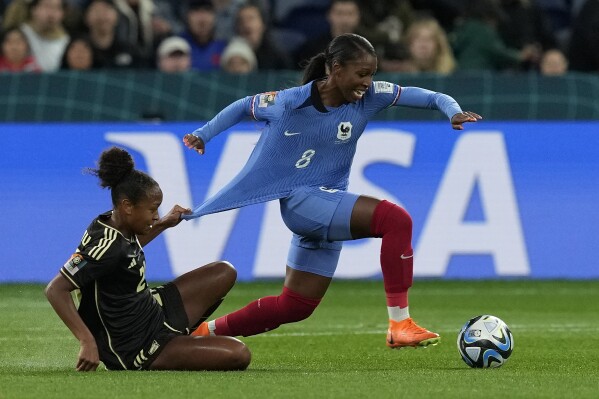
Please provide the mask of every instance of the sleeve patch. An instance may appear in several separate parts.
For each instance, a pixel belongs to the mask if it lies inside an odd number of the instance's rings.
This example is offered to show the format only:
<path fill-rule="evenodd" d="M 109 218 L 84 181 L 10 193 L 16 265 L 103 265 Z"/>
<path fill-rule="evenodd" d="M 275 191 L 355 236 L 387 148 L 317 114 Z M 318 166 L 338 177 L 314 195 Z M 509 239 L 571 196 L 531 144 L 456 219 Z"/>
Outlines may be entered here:
<path fill-rule="evenodd" d="M 277 92 L 265 92 L 267 93 L 260 94 L 259 97 L 258 107 L 263 107 L 261 108 L 268 107 L 274 105 Z"/>
<path fill-rule="evenodd" d="M 374 89 L 375 93 L 393 93 L 394 89 L 394 84 L 387 82 L 381 81 L 377 81 L 375 82 L 374 83 Z"/>
<path fill-rule="evenodd" d="M 72 255 L 70 259 L 65 263 L 63 267 L 67 271 L 72 275 L 75 275 L 82 267 L 86 265 L 87 261 L 85 260 L 84 259 L 82 255 L 78 253 Z"/>

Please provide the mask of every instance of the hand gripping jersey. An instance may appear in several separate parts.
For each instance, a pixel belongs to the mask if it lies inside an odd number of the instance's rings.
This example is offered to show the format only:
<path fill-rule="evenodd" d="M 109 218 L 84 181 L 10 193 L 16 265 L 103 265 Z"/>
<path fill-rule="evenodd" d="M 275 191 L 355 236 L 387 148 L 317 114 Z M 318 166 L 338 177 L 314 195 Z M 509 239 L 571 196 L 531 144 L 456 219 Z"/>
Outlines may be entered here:
<path fill-rule="evenodd" d="M 239 122 L 247 115 L 266 123 L 259 140 L 247 163 L 238 175 L 214 196 L 195 208 L 192 214 L 183 216 L 186 220 L 217 212 L 286 197 L 295 189 L 301 187 L 325 187 L 329 189 L 346 190 L 351 166 L 358 141 L 369 119 L 382 110 L 394 105 L 401 105 L 442 110 L 449 118 L 462 111 L 454 100 L 446 95 L 412 87 L 403 88 L 388 82 L 374 81 L 359 102 L 345 104 L 335 108 L 324 106 L 321 101 L 316 82 L 277 92 L 264 93 L 239 100 L 223 110 L 212 120 L 194 133 L 206 143 L 217 134 Z"/>

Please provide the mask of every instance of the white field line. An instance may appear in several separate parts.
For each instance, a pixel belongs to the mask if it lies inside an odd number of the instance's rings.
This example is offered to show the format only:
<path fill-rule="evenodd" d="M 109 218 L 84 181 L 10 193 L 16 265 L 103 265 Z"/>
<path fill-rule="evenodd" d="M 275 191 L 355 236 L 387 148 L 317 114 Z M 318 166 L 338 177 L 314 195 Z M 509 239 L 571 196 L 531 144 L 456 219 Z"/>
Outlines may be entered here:
<path fill-rule="evenodd" d="M 372 326 L 379 328 L 375 329 L 370 328 L 366 329 L 362 326 L 355 324 L 339 324 L 335 325 L 329 325 L 327 329 L 322 331 L 301 331 L 279 332 L 271 332 L 254 336 L 254 337 L 259 338 L 304 337 L 335 336 L 339 336 L 382 335 L 386 335 L 386 325 Z M 533 323 L 535 324 L 514 324 L 509 326 L 514 335 L 520 332 L 533 332 L 537 331 L 561 333 L 567 332 L 571 334 L 580 333 L 590 333 L 599 332 L 599 324 L 568 323 L 562 324 L 557 323 L 545 324 Z M 54 340 L 72 340 L 73 338 L 69 333 L 63 330 L 51 329 L 36 327 L 31 327 L 20 330 L 20 333 L 25 335 L 10 337 L 0 337 L 0 342 L 17 341 L 42 341 L 50 339 Z M 459 327 L 445 325 L 434 329 L 443 335 L 452 334 L 457 334 Z"/>
<path fill-rule="evenodd" d="M 344 330 L 332 331 L 287 332 L 272 332 L 258 335 L 254 337 L 267 338 L 292 337 L 307 337 L 328 336 L 384 335 L 386 334 L 386 326 L 376 330 L 369 330 L 363 329 L 355 332 L 356 325 L 344 326 Z M 545 332 L 554 332 L 558 333 L 563 332 L 573 333 L 594 332 L 599 332 L 599 325 L 580 325 L 566 324 L 562 325 L 558 324 L 546 325 L 541 325 L 536 324 L 532 325 L 516 325 L 510 326 L 512 333 L 516 334 L 519 332 L 532 332 L 541 330 Z M 446 327 L 434 329 L 442 335 L 449 334 L 458 334 L 459 328 Z"/>
<path fill-rule="evenodd" d="M 333 331 L 279 332 L 273 332 L 252 336 L 252 338 L 261 338 L 265 339 L 272 338 L 297 337 L 322 337 L 345 336 L 351 335 L 355 336 L 364 335 L 386 335 L 386 327 L 376 330 L 371 330 L 349 331 L 355 329 L 355 325 L 352 326 L 347 326 L 342 330 Z M 515 325 L 511 327 L 512 333 L 516 334 L 523 331 L 528 332 L 539 331 L 540 328 L 546 332 L 567 332 L 572 334 L 579 333 L 599 333 L 599 325 L 578 325 L 572 324 L 541 326 L 537 324 L 533 325 Z M 49 335 L 41 335 L 22 335 L 18 337 L 0 337 L 0 342 L 39 341 L 48 341 Z M 442 336 L 453 333 L 457 334 L 460 329 L 452 328 L 440 328 L 435 330 L 440 332 Z M 54 342 L 58 340 L 63 341 L 70 341 L 74 338 L 68 335 L 60 336 L 53 335 L 51 338 Z"/>

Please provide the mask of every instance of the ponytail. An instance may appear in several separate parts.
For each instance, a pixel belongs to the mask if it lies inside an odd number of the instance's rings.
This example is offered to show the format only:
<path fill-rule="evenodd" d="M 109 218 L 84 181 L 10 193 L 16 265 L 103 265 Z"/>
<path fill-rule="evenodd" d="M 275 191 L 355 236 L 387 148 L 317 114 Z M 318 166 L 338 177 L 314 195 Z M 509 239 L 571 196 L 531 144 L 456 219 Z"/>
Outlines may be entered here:
<path fill-rule="evenodd" d="M 311 81 L 323 78 L 326 76 L 326 56 L 324 52 L 321 52 L 310 59 L 307 63 L 304 68 L 304 73 L 302 81 L 302 84 L 305 84 Z"/>

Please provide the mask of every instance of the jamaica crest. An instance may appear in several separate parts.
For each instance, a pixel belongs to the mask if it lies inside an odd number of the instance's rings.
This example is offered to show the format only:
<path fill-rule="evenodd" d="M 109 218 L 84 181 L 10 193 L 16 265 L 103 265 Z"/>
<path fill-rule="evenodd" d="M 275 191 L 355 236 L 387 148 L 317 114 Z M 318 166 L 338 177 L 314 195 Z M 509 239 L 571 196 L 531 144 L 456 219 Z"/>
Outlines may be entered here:
<path fill-rule="evenodd" d="M 351 122 L 347 121 L 349 122 L 343 122 L 339 123 L 338 128 L 337 135 L 337 139 L 339 139 L 335 142 L 338 144 L 347 142 L 351 137 L 352 133 L 352 126 Z"/>

